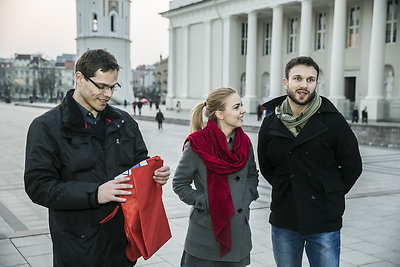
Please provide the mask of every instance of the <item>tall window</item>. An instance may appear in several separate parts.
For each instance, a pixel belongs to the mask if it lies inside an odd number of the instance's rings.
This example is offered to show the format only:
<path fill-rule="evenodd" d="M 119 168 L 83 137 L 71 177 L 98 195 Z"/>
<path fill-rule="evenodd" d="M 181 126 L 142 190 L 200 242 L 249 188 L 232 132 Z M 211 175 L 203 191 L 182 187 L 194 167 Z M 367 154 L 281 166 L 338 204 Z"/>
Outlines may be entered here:
<path fill-rule="evenodd" d="M 349 16 L 348 33 L 348 47 L 354 47 L 358 46 L 359 36 L 359 22 L 360 12 L 360 8 L 359 6 L 355 6 L 350 8 Z"/>
<path fill-rule="evenodd" d="M 264 38 L 263 51 L 263 55 L 270 55 L 271 51 L 271 23 L 266 23 L 264 27 Z"/>
<path fill-rule="evenodd" d="M 110 17 L 111 21 L 111 32 L 115 32 L 116 31 L 115 28 L 115 15 L 113 15 Z"/>
<path fill-rule="evenodd" d="M 93 14 L 92 26 L 92 30 L 93 32 L 97 32 L 98 30 L 98 21 L 97 14 Z"/>
<path fill-rule="evenodd" d="M 297 17 L 292 17 L 294 18 L 290 18 L 289 23 L 289 28 L 288 45 L 288 53 L 294 53 L 296 50 L 297 29 Z"/>
<path fill-rule="evenodd" d="M 247 55 L 247 41 L 248 27 L 248 23 L 244 22 L 242 23 L 241 36 L 241 55 Z"/>
<path fill-rule="evenodd" d="M 387 9 L 386 33 L 386 43 L 394 43 L 396 42 L 397 32 L 397 20 L 398 0 L 388 0 Z"/>
<path fill-rule="evenodd" d="M 315 51 L 316 50 L 323 50 L 325 49 L 325 45 L 326 27 L 326 12 L 322 12 L 317 14 L 316 35 Z"/>

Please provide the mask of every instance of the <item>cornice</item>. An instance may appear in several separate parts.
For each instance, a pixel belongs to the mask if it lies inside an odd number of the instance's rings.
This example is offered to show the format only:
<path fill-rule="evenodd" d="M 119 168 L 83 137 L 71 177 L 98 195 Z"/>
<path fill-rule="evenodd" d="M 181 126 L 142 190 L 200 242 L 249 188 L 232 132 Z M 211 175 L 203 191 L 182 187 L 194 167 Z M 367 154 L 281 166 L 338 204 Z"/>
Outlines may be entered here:
<path fill-rule="evenodd" d="M 272 9 L 277 6 L 280 6 L 289 8 L 295 4 L 298 9 L 300 0 L 225 0 L 215 0 L 213 1 L 200 2 L 195 4 L 161 13 L 161 15 L 169 19 L 170 21 L 170 27 L 175 28 L 181 27 L 188 25 L 195 24 L 217 19 L 221 19 L 232 16 L 241 16 L 246 15 L 252 12 L 267 14 L 272 14 Z"/>

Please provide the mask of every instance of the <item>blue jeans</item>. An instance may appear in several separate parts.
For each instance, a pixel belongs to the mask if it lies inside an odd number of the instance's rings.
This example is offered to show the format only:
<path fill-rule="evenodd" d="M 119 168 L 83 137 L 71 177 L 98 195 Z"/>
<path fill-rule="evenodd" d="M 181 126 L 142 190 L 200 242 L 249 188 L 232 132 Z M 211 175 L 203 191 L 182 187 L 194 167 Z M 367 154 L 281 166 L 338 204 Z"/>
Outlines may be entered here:
<path fill-rule="evenodd" d="M 304 247 L 309 261 L 310 267 L 338 267 L 340 260 L 340 231 L 305 235 L 299 233 L 288 229 L 279 228 L 272 226 L 271 233 L 274 257 L 277 267 L 302 267 L 302 259 Z"/>

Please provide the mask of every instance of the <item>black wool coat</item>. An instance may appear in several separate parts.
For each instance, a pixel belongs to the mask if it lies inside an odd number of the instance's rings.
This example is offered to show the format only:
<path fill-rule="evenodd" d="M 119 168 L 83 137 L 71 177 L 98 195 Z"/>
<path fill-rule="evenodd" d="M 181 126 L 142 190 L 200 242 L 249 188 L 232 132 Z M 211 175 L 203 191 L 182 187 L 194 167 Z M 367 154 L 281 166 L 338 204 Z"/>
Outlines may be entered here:
<path fill-rule="evenodd" d="M 30 126 L 27 137 L 25 171 L 25 190 L 33 202 L 48 208 L 49 212 L 49 226 L 53 244 L 53 256 L 54 266 L 132 266 L 124 254 L 127 243 L 124 231 L 124 219 L 120 208 L 114 218 L 105 223 L 100 225 L 100 221 L 113 211 L 118 203 L 97 204 L 97 192 L 98 186 L 110 180 L 143 159 L 147 158 L 147 150 L 137 124 L 128 113 L 107 105 L 103 112 L 105 120 L 105 139 L 103 144 L 97 137 L 86 125 L 81 112 L 72 96 L 74 90 L 70 90 L 61 104 L 35 119 Z"/>
<path fill-rule="evenodd" d="M 322 97 L 322 104 L 318 111 L 311 117 L 296 138 L 276 116 L 274 112 L 265 117 L 259 132 L 258 156 L 261 173 L 272 186 L 272 197 L 270 219 L 270 223 L 276 227 L 294 230 L 304 234 L 309 234 L 336 231 L 342 228 L 342 217 L 345 207 L 345 196 L 355 183 L 362 171 L 362 163 L 359 151 L 357 139 L 345 119 L 328 99 Z M 286 96 L 282 96 L 265 103 L 264 107 L 272 111 L 283 102 Z"/>

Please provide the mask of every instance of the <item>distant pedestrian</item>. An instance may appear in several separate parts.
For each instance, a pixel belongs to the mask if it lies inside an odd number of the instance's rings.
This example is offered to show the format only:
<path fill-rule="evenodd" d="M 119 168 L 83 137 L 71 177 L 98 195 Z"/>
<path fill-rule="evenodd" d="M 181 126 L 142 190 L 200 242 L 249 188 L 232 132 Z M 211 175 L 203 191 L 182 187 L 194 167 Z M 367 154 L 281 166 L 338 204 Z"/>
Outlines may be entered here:
<path fill-rule="evenodd" d="M 181 109 L 181 105 L 180 101 L 177 101 L 176 108 L 177 112 L 180 112 L 182 108 Z"/>
<path fill-rule="evenodd" d="M 158 123 L 158 128 L 159 130 L 162 129 L 162 124 L 165 119 L 163 113 L 162 114 L 161 110 L 160 108 L 156 115 L 156 118 L 155 118 Z"/>
<path fill-rule="evenodd" d="M 153 103 L 152 99 L 151 98 L 149 101 L 149 105 L 151 111 Z"/>
<path fill-rule="evenodd" d="M 136 111 L 137 103 L 135 100 L 132 104 L 132 105 L 134 111 L 134 115 L 136 115 Z"/>
<path fill-rule="evenodd" d="M 352 115 L 352 123 L 358 123 L 359 119 L 359 111 L 357 106 L 354 106 L 353 112 Z"/>
<path fill-rule="evenodd" d="M 128 103 L 127 100 L 124 100 L 124 107 L 126 108 Z"/>
<path fill-rule="evenodd" d="M 262 118 L 263 111 L 264 109 L 262 105 L 260 103 L 257 107 L 257 121 L 260 121 Z"/>
<path fill-rule="evenodd" d="M 362 123 L 363 123 L 367 124 L 368 122 L 368 117 L 367 106 L 365 106 L 365 107 L 362 111 Z"/>
<path fill-rule="evenodd" d="M 160 109 L 159 108 L 159 102 L 157 101 L 155 102 L 156 110 Z"/>
<path fill-rule="evenodd" d="M 140 100 L 137 105 L 138 105 L 139 115 L 140 117 L 141 115 L 141 113 L 143 104 Z"/>

